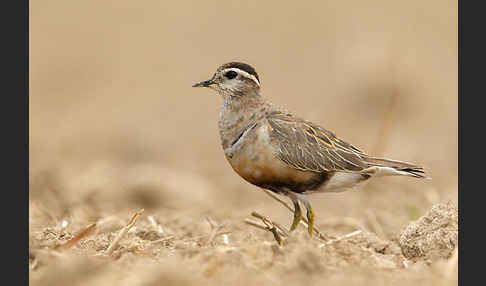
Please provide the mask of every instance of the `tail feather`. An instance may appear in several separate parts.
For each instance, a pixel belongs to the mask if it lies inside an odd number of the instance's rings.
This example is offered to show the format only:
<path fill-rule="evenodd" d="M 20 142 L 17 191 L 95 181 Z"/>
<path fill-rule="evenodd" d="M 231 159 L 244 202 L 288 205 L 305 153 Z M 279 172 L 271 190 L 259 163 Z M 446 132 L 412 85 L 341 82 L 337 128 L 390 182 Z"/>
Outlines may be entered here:
<path fill-rule="evenodd" d="M 429 178 L 425 174 L 423 167 L 413 164 L 405 162 L 380 158 L 368 157 L 364 160 L 369 166 L 370 171 L 375 170 L 379 172 L 373 171 L 378 175 L 400 175 L 409 176 L 417 178 Z M 377 169 L 372 167 L 379 167 Z M 363 170 L 366 171 L 367 169 Z"/>

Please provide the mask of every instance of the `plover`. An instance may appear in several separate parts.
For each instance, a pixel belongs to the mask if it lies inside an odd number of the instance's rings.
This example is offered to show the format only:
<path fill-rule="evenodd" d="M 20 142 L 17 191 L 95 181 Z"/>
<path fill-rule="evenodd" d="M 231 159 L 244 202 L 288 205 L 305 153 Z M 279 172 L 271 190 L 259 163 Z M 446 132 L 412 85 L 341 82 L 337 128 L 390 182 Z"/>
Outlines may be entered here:
<path fill-rule="evenodd" d="M 385 176 L 407 176 L 417 178 L 425 178 L 424 169 L 415 164 L 370 156 L 359 149 L 337 137 L 334 133 L 316 124 L 275 107 L 263 98 L 260 93 L 260 78 L 252 66 L 239 62 L 230 62 L 219 67 L 211 79 L 197 83 L 193 87 L 207 87 L 217 91 L 223 99 L 218 122 L 221 142 L 226 158 L 234 171 L 251 184 L 289 197 L 294 206 L 294 217 L 290 228 L 291 232 L 297 227 L 302 217 L 299 201 L 306 207 L 308 222 L 308 231 L 311 236 L 315 219 L 314 211 L 306 195 L 319 192 L 341 192 L 354 187 L 372 177 Z"/>

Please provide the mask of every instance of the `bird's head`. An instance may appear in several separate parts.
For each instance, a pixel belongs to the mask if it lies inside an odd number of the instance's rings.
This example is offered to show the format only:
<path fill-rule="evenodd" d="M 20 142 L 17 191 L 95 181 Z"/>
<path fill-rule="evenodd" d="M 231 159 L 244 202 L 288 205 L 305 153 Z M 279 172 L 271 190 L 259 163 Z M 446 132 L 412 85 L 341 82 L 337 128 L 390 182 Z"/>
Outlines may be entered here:
<path fill-rule="evenodd" d="M 259 77 L 254 68 L 247 64 L 239 62 L 231 62 L 223 65 L 218 68 L 211 79 L 199 82 L 193 85 L 193 87 L 207 87 L 216 90 L 224 97 L 241 97 L 251 95 L 259 95 L 260 85 Z"/>

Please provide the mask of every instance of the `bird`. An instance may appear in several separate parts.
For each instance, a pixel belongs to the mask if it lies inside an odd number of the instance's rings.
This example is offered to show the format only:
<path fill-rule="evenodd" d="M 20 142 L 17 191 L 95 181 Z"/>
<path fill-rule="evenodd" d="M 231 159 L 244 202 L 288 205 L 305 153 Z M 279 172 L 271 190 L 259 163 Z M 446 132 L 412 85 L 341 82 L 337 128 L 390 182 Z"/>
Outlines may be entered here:
<path fill-rule="evenodd" d="M 221 144 L 226 158 L 234 171 L 246 181 L 256 186 L 287 197 L 292 201 L 294 208 L 293 220 L 289 230 L 294 232 L 302 218 L 301 203 L 306 209 L 308 232 L 311 237 L 315 221 L 315 213 L 308 198 L 311 193 L 340 192 L 354 188 L 373 177 L 390 176 L 406 176 L 422 179 L 427 178 L 423 167 L 410 163 L 367 155 L 365 152 L 339 138 L 332 132 L 315 123 L 306 120 L 272 104 L 261 95 L 261 81 L 254 67 L 242 62 L 229 62 L 220 66 L 210 79 L 196 83 L 192 87 L 204 87 L 217 91 L 222 98 L 218 123 Z"/>

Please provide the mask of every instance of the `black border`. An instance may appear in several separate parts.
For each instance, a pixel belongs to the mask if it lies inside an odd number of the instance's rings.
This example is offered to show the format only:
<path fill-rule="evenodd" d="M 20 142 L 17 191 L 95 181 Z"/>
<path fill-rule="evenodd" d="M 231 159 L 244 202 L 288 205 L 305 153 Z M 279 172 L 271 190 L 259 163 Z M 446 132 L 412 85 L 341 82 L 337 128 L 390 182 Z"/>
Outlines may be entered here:
<path fill-rule="evenodd" d="M 8 1 L 4 3 L 2 10 L 1 25 L 3 29 L 1 49 L 2 47 L 2 90 L 1 94 L 3 110 L 1 114 L 2 130 L 2 167 L 1 177 L 3 181 L 1 193 L 3 202 L 0 213 L 2 220 L 2 232 L 1 236 L 4 254 L 4 262 L 8 264 L 2 273 L 4 284 L 23 285 L 29 285 L 29 223 L 29 155 L 29 7 L 29 0 L 22 1 Z"/>

